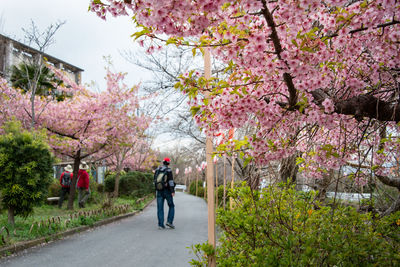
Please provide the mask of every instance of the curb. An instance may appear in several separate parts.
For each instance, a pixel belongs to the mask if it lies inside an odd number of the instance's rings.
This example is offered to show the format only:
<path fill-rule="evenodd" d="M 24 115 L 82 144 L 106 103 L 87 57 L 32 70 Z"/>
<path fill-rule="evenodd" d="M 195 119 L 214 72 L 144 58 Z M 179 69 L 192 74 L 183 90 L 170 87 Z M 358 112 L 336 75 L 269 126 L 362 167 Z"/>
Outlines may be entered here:
<path fill-rule="evenodd" d="M 112 217 L 96 222 L 90 226 L 82 226 L 64 231 L 64 232 L 57 233 L 52 235 L 32 240 L 19 242 L 12 245 L 6 247 L 0 248 L 0 259 L 1 259 L 16 253 L 32 247 L 65 237 L 91 229 L 108 224 L 125 218 L 133 216 L 142 211 L 155 200 L 153 199 L 146 204 L 141 210 L 139 210 L 124 214 Z"/>

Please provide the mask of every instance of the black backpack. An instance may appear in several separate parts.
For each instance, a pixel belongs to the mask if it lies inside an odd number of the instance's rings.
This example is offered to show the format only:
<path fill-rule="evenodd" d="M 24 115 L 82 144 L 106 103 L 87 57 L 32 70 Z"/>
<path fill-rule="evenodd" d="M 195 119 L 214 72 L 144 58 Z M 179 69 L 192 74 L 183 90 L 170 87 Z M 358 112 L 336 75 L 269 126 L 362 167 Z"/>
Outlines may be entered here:
<path fill-rule="evenodd" d="M 162 168 L 158 170 L 157 170 L 155 178 L 155 188 L 160 191 L 166 188 L 167 176 L 167 170 L 166 168 Z"/>
<path fill-rule="evenodd" d="M 69 187 L 71 184 L 71 173 L 65 172 L 64 173 L 61 183 L 64 187 L 65 186 Z"/>

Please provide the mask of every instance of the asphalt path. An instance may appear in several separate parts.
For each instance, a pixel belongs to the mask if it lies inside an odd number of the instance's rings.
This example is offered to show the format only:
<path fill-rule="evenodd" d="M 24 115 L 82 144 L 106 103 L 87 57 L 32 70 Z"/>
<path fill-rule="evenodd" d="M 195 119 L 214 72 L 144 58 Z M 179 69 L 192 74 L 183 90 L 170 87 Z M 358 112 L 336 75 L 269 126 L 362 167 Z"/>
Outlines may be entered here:
<path fill-rule="evenodd" d="M 0 260 L 0 266 L 44 266 L 55 266 L 59 267 L 68 266 L 100 267 L 105 266 L 129 267 L 136 266 L 172 266 L 176 267 L 183 266 L 190 266 L 189 261 L 195 257 L 189 248 L 193 244 L 207 242 L 207 206 L 204 200 L 178 191 L 174 197 L 175 207 L 175 217 L 174 222 L 176 229 L 159 230 L 157 225 L 156 206 L 156 201 L 152 202 L 144 211 L 131 217 L 81 233 L 70 236 L 60 240 L 26 250 L 10 257 Z M 168 207 L 165 202 L 165 218 L 168 211 Z"/>

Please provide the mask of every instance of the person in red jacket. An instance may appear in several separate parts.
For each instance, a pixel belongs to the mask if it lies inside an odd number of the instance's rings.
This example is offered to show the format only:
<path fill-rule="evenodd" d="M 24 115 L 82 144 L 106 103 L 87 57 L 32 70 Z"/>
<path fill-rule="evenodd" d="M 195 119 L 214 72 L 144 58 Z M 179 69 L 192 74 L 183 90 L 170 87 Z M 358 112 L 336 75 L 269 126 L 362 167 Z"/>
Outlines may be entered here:
<path fill-rule="evenodd" d="M 85 203 L 89 197 L 90 194 L 89 189 L 89 175 L 87 171 L 90 167 L 85 163 L 87 162 L 82 162 L 79 167 L 78 176 L 77 186 L 78 192 L 78 203 L 80 208 L 84 208 L 85 204 Z"/>
<path fill-rule="evenodd" d="M 61 188 L 59 200 L 58 205 L 60 209 L 62 206 L 62 204 L 66 194 L 70 192 L 70 187 L 72 179 L 73 173 L 72 174 L 73 169 L 72 169 L 71 165 L 67 165 L 64 169 L 64 172 L 61 174 L 60 179 L 60 184 L 62 188 Z"/>

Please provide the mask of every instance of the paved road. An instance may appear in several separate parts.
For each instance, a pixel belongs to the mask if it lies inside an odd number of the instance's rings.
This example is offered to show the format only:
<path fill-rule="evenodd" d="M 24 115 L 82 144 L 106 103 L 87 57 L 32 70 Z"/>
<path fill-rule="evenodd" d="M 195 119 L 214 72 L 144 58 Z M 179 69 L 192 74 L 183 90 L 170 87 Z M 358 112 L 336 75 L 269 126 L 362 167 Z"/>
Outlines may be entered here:
<path fill-rule="evenodd" d="M 65 238 L 40 247 L 32 248 L 13 256 L 0 260 L 0 266 L 24 266 L 35 267 L 58 266 L 56 267 L 71 266 L 97 267 L 106 266 L 128 267 L 136 266 L 140 267 L 155 266 L 169 266 L 173 267 L 190 266 L 189 262 L 194 256 L 188 248 L 193 244 L 205 242 L 207 238 L 207 204 L 201 199 L 178 191 L 174 198 L 176 210 L 174 223 L 177 229 L 158 230 L 156 215 L 156 202 L 154 201 L 142 212 L 132 217 L 88 231 Z M 168 206 L 165 204 L 166 212 Z"/>

